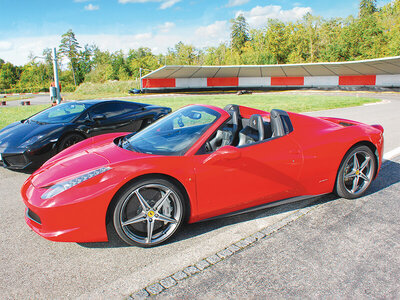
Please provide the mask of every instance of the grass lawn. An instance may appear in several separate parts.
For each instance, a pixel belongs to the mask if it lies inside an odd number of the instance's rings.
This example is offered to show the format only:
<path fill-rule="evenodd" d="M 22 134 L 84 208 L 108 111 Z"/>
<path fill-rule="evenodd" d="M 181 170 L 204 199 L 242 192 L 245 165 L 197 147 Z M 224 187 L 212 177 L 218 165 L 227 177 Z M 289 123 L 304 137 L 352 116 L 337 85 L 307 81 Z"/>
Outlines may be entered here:
<path fill-rule="evenodd" d="M 114 97 L 120 97 L 129 96 L 128 91 L 133 88 L 139 88 L 139 82 L 134 80 L 128 81 L 108 81 L 104 83 L 83 83 L 72 93 L 63 94 L 64 98 L 68 100 L 73 100 L 96 99 L 100 99 Z"/>
<path fill-rule="evenodd" d="M 131 101 L 141 102 L 170 107 L 175 110 L 185 105 L 199 103 L 223 107 L 228 104 L 237 104 L 256 108 L 268 111 L 275 108 L 296 112 L 300 112 L 313 111 L 362 105 L 368 103 L 378 102 L 381 100 L 369 98 L 313 95 L 291 95 L 285 94 L 279 95 L 257 94 L 236 96 L 236 94 L 224 94 L 220 95 L 198 95 L 192 96 L 186 95 L 170 97 L 159 97 L 156 95 L 145 98 L 128 99 Z M 33 106 L 0 107 L 0 129 L 11 123 L 28 117 L 33 114 L 49 106 L 50 105 L 37 105 Z"/>
<path fill-rule="evenodd" d="M 292 95 L 284 94 L 280 95 L 274 94 L 270 95 L 266 93 L 261 95 L 256 93 L 251 95 L 221 94 L 217 95 L 202 95 L 188 96 L 182 95 L 171 97 L 153 97 L 145 99 L 141 98 L 128 99 L 137 102 L 142 102 L 171 107 L 174 110 L 188 104 L 206 104 L 223 107 L 229 104 L 237 104 L 269 111 L 274 108 L 296 112 L 301 112 L 323 110 L 328 109 L 357 106 L 369 103 L 378 102 L 381 100 L 377 99 L 354 97 L 328 96 L 314 95 Z"/>
<path fill-rule="evenodd" d="M 33 105 L 29 106 L 18 106 L 4 107 L 0 107 L 0 129 L 11 123 L 24 119 L 34 114 L 39 111 L 44 109 L 50 106 L 51 105 Z"/>

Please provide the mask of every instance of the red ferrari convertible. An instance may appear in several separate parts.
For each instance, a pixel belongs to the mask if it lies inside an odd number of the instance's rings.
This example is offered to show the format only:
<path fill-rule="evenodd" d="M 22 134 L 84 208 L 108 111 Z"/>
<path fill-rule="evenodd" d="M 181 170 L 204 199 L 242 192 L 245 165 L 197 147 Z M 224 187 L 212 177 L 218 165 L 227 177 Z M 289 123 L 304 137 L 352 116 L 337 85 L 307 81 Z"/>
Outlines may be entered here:
<path fill-rule="evenodd" d="M 275 109 L 267 112 L 242 106 L 230 105 L 223 109 L 206 105 L 190 105 L 166 116 L 135 135 L 119 133 L 108 134 L 94 137 L 81 142 L 61 152 L 47 162 L 27 179 L 21 191 L 26 207 L 26 223 L 37 233 L 47 239 L 55 241 L 84 242 L 108 241 L 106 223 L 112 221 L 115 229 L 122 240 L 129 244 L 147 247 L 156 245 L 169 239 L 185 221 L 192 222 L 273 206 L 333 192 L 343 198 L 354 198 L 362 196 L 380 170 L 383 152 L 383 128 L 379 125 L 367 125 L 353 121 L 334 118 L 316 118 Z"/>

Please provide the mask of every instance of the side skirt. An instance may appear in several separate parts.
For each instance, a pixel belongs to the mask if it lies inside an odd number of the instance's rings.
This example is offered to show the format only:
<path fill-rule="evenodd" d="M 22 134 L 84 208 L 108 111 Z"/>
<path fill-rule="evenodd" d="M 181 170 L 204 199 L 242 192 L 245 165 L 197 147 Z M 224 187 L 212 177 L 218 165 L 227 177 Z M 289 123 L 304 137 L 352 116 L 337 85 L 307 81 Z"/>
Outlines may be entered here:
<path fill-rule="evenodd" d="M 312 198 L 321 196 L 327 194 L 320 194 L 318 195 L 308 195 L 293 197 L 268 203 L 238 211 L 233 212 L 213 217 L 198 221 L 199 222 L 201 222 L 213 220 L 221 218 L 229 217 L 237 215 L 255 211 L 278 206 L 287 204 L 304 200 Z"/>

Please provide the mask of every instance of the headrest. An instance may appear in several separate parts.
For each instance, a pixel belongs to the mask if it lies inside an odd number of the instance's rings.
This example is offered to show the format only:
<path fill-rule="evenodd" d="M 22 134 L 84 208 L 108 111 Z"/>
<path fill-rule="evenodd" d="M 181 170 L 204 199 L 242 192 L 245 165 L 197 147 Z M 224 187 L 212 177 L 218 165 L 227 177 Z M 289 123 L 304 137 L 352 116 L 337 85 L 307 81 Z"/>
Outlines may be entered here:
<path fill-rule="evenodd" d="M 228 105 L 224 107 L 224 110 L 228 112 L 231 116 L 231 122 L 233 125 L 237 125 L 239 124 L 240 112 L 239 106 L 234 104 L 228 104 Z"/>
<path fill-rule="evenodd" d="M 250 127 L 255 129 L 258 130 L 260 138 L 259 138 L 260 140 L 264 139 L 264 126 L 262 116 L 258 114 L 254 114 L 250 117 L 249 121 L 249 125 Z"/>

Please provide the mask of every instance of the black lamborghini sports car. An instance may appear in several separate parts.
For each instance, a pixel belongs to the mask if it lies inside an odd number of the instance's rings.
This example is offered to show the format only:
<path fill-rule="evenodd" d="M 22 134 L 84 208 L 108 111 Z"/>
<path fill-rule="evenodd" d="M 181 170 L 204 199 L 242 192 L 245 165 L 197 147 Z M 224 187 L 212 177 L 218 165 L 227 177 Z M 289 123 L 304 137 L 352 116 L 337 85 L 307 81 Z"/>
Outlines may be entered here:
<path fill-rule="evenodd" d="M 55 154 L 72 145 L 87 138 L 102 134 L 116 132 L 135 132 L 140 130 L 161 117 L 171 112 L 171 108 L 133 102 L 114 100 L 84 100 L 86 101 L 68 102 L 46 109 L 26 119 L 11 124 L 0 130 L 0 164 L 7 168 L 14 169 L 33 169 L 37 168 Z"/>

